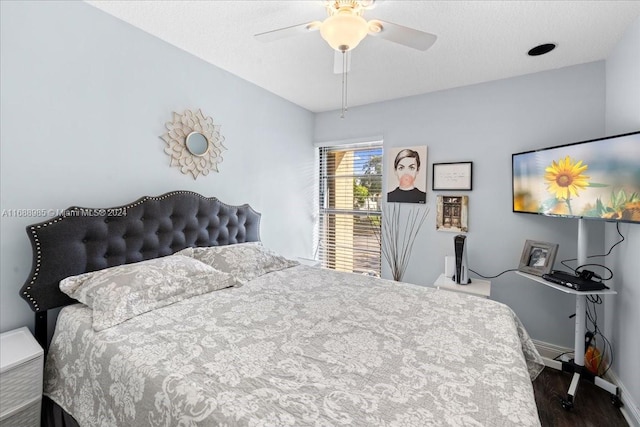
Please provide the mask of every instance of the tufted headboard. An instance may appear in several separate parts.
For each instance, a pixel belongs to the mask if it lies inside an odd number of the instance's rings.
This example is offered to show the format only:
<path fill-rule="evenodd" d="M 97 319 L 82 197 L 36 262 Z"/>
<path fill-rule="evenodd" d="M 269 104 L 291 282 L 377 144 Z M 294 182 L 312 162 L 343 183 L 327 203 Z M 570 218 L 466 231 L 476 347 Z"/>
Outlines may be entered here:
<path fill-rule="evenodd" d="M 111 208 L 90 208 L 70 207 L 60 215 L 44 222 L 28 226 L 27 232 L 32 244 L 33 257 L 31 274 L 19 292 L 35 313 L 46 313 L 46 310 L 67 305 L 76 302 L 59 290 L 59 281 L 66 277 L 105 268 L 169 255 L 190 246 L 214 246 L 255 241 L 259 241 L 260 214 L 253 210 L 249 205 L 235 206 L 226 205 L 215 198 L 208 198 L 190 191 L 175 191 L 155 197 L 143 197 L 127 205 Z"/>

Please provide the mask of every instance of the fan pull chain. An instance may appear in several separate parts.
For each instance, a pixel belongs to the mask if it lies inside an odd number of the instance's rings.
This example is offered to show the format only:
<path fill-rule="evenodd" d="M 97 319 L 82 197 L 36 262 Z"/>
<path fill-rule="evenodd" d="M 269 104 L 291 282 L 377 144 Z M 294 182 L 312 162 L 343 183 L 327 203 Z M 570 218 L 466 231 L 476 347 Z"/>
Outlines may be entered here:
<path fill-rule="evenodd" d="M 340 118 L 344 119 L 347 108 L 347 49 L 341 49 L 342 53 L 343 64 L 342 71 L 342 106 Z"/>

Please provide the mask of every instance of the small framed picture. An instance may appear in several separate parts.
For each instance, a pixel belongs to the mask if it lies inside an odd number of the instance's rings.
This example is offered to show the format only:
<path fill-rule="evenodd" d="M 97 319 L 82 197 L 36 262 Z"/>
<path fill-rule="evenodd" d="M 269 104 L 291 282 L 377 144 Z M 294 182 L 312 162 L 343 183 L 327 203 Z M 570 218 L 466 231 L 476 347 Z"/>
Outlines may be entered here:
<path fill-rule="evenodd" d="M 436 230 L 439 231 L 446 231 L 459 233 L 462 232 L 468 232 L 468 210 L 469 200 L 468 196 L 450 195 L 437 195 L 437 207 Z"/>
<path fill-rule="evenodd" d="M 434 191 L 443 190 L 472 190 L 472 162 L 458 162 L 454 163 L 433 163 L 433 171 L 432 188 Z"/>
<path fill-rule="evenodd" d="M 536 241 L 530 240 L 526 240 L 519 264 L 518 270 L 525 273 L 541 276 L 550 272 L 553 267 L 558 248 L 558 244 Z"/>

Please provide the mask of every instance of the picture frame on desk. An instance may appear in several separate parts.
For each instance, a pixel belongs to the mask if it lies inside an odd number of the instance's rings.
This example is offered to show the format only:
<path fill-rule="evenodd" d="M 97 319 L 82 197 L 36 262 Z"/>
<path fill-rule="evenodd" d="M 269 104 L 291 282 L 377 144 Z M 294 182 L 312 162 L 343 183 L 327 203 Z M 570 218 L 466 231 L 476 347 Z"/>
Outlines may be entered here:
<path fill-rule="evenodd" d="M 558 248 L 558 244 L 531 240 L 526 240 L 523 250 L 518 268 L 518 271 L 538 276 L 549 273 L 553 267 Z"/>

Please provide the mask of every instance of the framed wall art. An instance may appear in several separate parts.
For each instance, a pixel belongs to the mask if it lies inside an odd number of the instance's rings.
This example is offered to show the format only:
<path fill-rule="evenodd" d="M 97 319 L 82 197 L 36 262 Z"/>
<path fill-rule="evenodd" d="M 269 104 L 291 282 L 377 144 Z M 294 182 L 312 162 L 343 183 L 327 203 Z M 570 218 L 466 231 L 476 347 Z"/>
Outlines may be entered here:
<path fill-rule="evenodd" d="M 472 162 L 458 162 L 454 163 L 434 163 L 433 166 L 432 188 L 434 191 L 443 190 L 472 190 Z"/>
<path fill-rule="evenodd" d="M 468 207 L 469 201 L 468 196 L 457 196 L 437 195 L 437 207 L 436 230 L 439 231 L 447 231 L 459 233 L 468 231 Z"/>
<path fill-rule="evenodd" d="M 426 203 L 427 171 L 427 146 L 416 146 L 412 147 L 392 148 L 388 150 L 386 171 L 387 195 L 386 201 L 390 203 Z"/>
<path fill-rule="evenodd" d="M 183 174 L 191 174 L 195 181 L 200 175 L 205 176 L 212 172 L 218 172 L 218 164 L 222 162 L 222 151 L 227 149 L 223 144 L 225 139 L 220 133 L 221 125 L 215 125 L 212 118 L 204 115 L 201 110 L 186 110 L 181 114 L 174 112 L 172 121 L 166 122 L 165 127 L 167 132 L 160 137 L 166 142 L 165 153 L 171 157 L 170 165 L 179 167 Z"/>
<path fill-rule="evenodd" d="M 522 272 L 540 276 L 547 274 L 552 270 L 557 252 L 558 248 L 558 244 L 536 241 L 530 240 L 526 240 L 521 257 L 518 270 Z"/>

